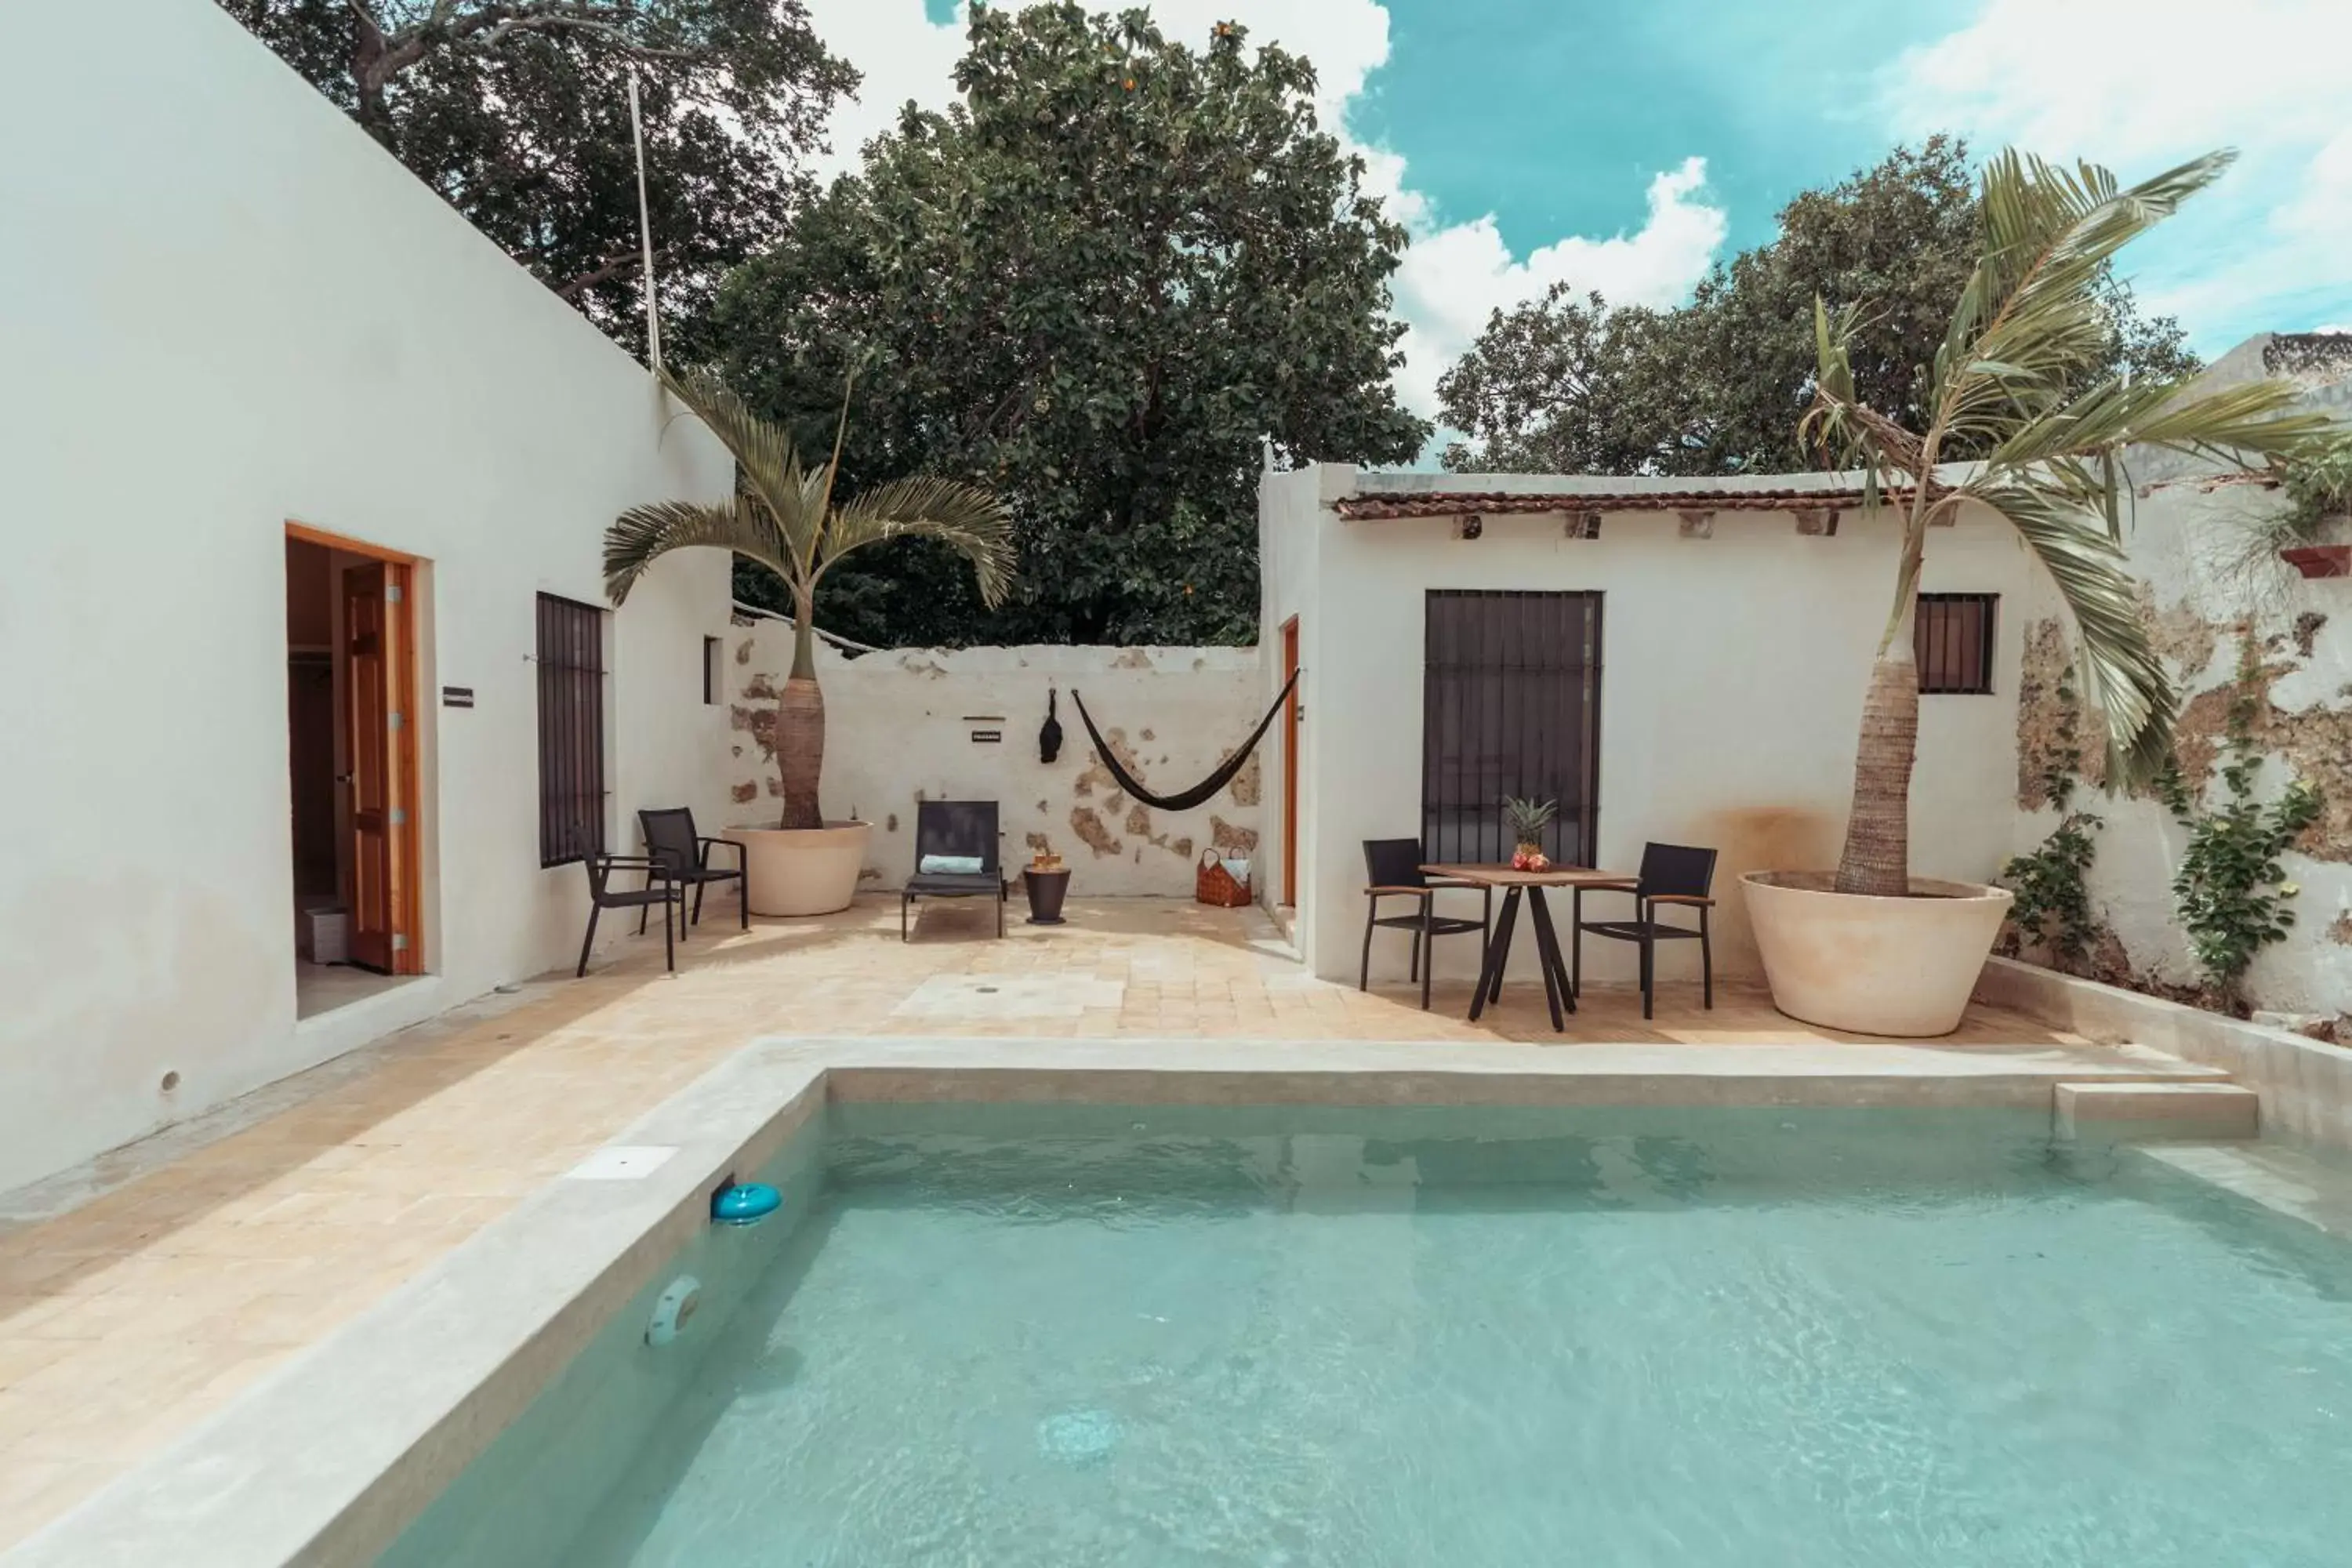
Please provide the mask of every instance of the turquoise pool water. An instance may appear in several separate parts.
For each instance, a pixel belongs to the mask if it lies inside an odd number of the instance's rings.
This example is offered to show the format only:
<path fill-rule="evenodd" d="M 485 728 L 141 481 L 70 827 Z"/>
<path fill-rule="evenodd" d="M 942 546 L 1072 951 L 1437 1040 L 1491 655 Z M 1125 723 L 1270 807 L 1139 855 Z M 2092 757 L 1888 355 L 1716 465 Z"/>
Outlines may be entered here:
<path fill-rule="evenodd" d="M 786 1162 L 796 1224 L 709 1237 L 692 1265 L 714 1303 L 667 1349 L 642 1345 L 643 1315 L 615 1324 L 395 1548 L 392 1563 L 623 1565 L 1111 1564 L 1391 1565 L 2331 1564 L 2352 1558 L 2352 1249 L 2126 1152 L 2074 1156 L 2052 1149 L 2042 1119 L 1904 1111 L 1190 1112 L 935 1107 L 844 1111 Z"/>

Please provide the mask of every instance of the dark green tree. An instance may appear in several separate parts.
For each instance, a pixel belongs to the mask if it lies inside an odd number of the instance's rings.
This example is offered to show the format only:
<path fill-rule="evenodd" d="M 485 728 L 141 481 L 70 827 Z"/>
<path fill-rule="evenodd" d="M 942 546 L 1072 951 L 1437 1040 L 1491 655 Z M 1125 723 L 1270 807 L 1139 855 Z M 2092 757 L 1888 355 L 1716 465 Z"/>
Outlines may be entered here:
<path fill-rule="evenodd" d="M 1309 64 L 1277 48 L 1248 49 L 1241 28 L 1220 25 L 1199 51 L 1164 38 L 1141 10 L 1111 16 L 1055 4 L 1016 13 L 975 7 L 957 80 L 965 100 L 941 114 L 912 110 L 868 147 L 863 174 L 836 182 L 770 251 L 727 279 L 711 335 L 730 385 L 810 441 L 829 437 L 854 370 L 845 477 L 859 486 L 919 471 L 984 483 L 1013 510 L 1020 549 L 1013 599 L 990 613 L 961 574 L 912 541 L 828 578 L 818 610 L 826 629 L 879 643 L 985 641 L 1243 642 L 1255 635 L 1256 480 L 1267 440 L 1277 460 L 1403 461 L 1418 452 L 1428 427 L 1399 405 L 1390 384 L 1402 327 L 1391 317 L 1389 282 L 1405 236 L 1361 187 L 1362 167 L 1316 125 Z"/>
<path fill-rule="evenodd" d="M 1915 428 L 1952 305 L 1979 260 L 1981 227 L 1966 143 L 1937 136 L 1916 150 L 1898 146 L 1885 161 L 1831 187 L 1801 193 L 1780 211 L 1777 238 L 1717 267 L 1679 310 L 1611 309 L 1598 294 L 1580 298 L 1559 286 L 1540 300 L 1494 315 L 1479 340 L 1440 384 L 1444 422 L 1475 439 L 1448 449 L 1446 466 L 1459 469 L 1696 474 L 1803 469 L 1812 464 L 1796 437 L 1817 370 L 1812 303 L 1867 303 L 1868 318 L 1853 346 L 1856 394 L 1864 405 Z M 2113 368 L 2172 379 L 2197 368 L 2177 321 L 2139 315 L 2128 285 L 2108 271 L 2098 287 L 2110 340 L 2093 378 Z"/>
<path fill-rule="evenodd" d="M 814 37 L 801 0 L 220 0 L 220 4 L 525 268 L 635 353 L 644 350 L 638 204 L 625 79 L 632 64 L 639 73 L 649 172 L 648 195 L 665 321 L 690 327 L 704 310 L 719 275 L 773 238 L 794 202 L 809 194 L 800 162 L 821 144 L 827 110 L 858 79 Z"/>

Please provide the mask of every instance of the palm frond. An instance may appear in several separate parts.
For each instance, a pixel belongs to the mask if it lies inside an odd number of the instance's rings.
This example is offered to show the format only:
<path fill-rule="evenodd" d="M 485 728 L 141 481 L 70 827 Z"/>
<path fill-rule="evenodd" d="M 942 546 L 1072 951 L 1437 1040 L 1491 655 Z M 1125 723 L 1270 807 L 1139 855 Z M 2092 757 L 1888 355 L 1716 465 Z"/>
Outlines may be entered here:
<path fill-rule="evenodd" d="M 2109 171 L 2086 163 L 2071 173 L 2008 151 L 1987 164 L 1979 195 L 1986 246 L 1937 355 L 1936 397 L 1939 422 L 1952 435 L 1992 435 L 2018 417 L 2034 418 L 2054 408 L 2105 353 L 2110 328 L 2098 286 L 2114 255 L 2225 172 L 2236 155 L 2225 151 L 2205 155 L 2123 190 Z"/>
<path fill-rule="evenodd" d="M 2335 422 L 2320 411 L 2294 409 L 2301 392 L 2291 383 L 2268 381 L 2232 386 L 2193 398 L 2182 396 L 2158 405 L 2137 421 L 2125 438 L 2131 442 L 2199 453 L 2231 452 L 2266 458 L 2290 458 L 2336 429 Z"/>
<path fill-rule="evenodd" d="M 2102 508 L 2061 490 L 2011 475 L 1972 479 L 1959 491 L 1999 512 L 2019 531 L 2056 585 L 2076 626 L 2082 698 L 2103 712 L 2108 729 L 2109 779 L 2117 783 L 2146 782 L 2160 773 L 2168 753 L 2177 697 L 2140 615 L 2137 594 L 2120 545 L 2109 535 Z"/>
<path fill-rule="evenodd" d="M 813 473 L 803 464 L 790 433 L 782 426 L 757 416 L 713 374 L 697 370 L 681 376 L 665 368 L 662 384 L 700 419 L 736 460 L 740 484 L 759 498 L 793 559 L 804 571 L 813 565 L 823 522 L 824 469 Z"/>
<path fill-rule="evenodd" d="M 964 556 L 973 567 L 984 604 L 992 607 L 1001 604 L 1010 585 L 1013 554 L 1013 524 L 1009 511 L 995 497 L 972 486 L 947 479 L 918 476 L 879 484 L 836 509 L 825 531 L 824 546 L 825 564 L 852 550 L 897 537 L 921 536 L 939 539 Z"/>
<path fill-rule="evenodd" d="M 768 529 L 753 498 L 740 494 L 730 502 L 712 503 L 669 501 L 632 507 L 606 529 L 604 548 L 604 568 L 607 595 L 616 606 L 624 602 L 638 580 L 660 557 L 677 549 L 703 546 L 727 549 L 779 568 L 773 532 Z"/>
<path fill-rule="evenodd" d="M 1857 395 L 1851 364 L 1852 344 L 1867 321 L 1858 305 L 1848 304 L 1832 314 L 1818 295 L 1814 303 L 1817 368 L 1814 395 L 1799 426 L 1799 440 L 1815 447 L 1830 469 L 1861 468 L 1867 485 L 1874 485 L 1883 472 L 1915 475 L 1921 455 L 1918 439 L 1899 424 L 1871 407 Z"/>

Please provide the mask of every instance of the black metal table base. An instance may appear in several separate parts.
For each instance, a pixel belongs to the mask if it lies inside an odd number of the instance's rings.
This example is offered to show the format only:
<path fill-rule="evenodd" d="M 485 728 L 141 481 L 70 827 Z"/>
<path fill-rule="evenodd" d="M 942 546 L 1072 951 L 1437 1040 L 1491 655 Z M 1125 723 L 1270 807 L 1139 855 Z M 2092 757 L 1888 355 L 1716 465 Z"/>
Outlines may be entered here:
<path fill-rule="evenodd" d="M 1575 988 L 1569 975 L 1541 887 L 1507 888 L 1504 902 L 1485 957 L 1468 1017 L 1476 1022 L 1488 1004 L 1498 1001 L 1523 890 L 1527 896 L 1550 1016 L 1555 1032 L 1564 1031 L 1566 1015 L 1576 1012 Z"/>

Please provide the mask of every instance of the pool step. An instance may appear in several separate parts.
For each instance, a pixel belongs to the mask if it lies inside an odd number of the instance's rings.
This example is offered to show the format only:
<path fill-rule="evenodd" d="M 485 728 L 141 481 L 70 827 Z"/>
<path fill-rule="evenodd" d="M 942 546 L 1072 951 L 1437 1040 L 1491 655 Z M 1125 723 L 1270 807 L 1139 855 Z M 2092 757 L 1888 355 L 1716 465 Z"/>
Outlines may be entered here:
<path fill-rule="evenodd" d="M 2255 1092 L 2235 1084 L 2216 1082 L 2063 1082 L 2055 1086 L 2055 1127 L 2059 1137 L 2114 1142 L 2161 1139 L 2229 1140 L 2255 1138 L 2259 1131 L 2260 1101 Z"/>
<path fill-rule="evenodd" d="M 2210 1183 L 2280 1213 L 2341 1237 L 2352 1238 L 2352 1166 L 2294 1145 L 2268 1142 L 2169 1142 L 2132 1149 L 2131 1153 Z"/>

